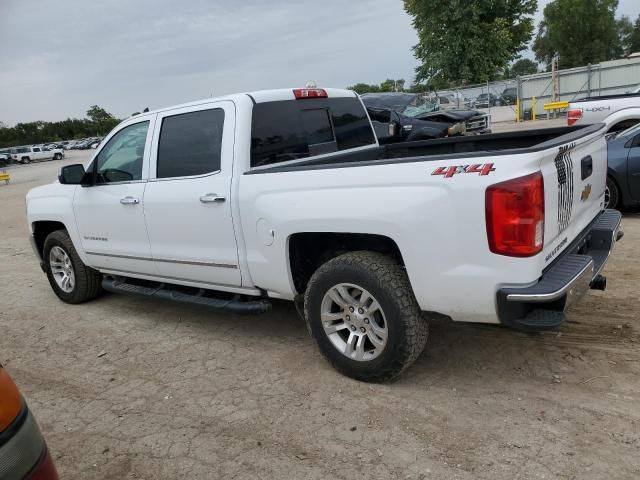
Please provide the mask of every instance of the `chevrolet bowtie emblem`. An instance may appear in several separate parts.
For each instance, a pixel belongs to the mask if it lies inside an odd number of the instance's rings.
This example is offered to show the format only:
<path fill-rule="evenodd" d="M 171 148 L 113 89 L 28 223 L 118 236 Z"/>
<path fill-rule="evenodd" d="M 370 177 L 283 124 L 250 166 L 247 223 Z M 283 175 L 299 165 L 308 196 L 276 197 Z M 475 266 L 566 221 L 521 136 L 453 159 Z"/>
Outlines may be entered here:
<path fill-rule="evenodd" d="M 591 192 L 592 187 L 591 184 L 587 184 L 584 188 L 581 194 L 581 201 L 585 202 L 589 197 Z"/>

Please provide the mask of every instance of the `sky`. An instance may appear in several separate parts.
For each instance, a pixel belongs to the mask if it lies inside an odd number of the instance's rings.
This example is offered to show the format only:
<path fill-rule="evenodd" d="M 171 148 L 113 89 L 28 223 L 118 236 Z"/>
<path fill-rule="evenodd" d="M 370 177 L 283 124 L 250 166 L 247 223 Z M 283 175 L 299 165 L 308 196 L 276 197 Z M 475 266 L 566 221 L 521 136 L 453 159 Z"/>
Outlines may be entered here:
<path fill-rule="evenodd" d="M 98 104 L 121 119 L 146 107 L 153 109 L 212 96 L 263 89 L 302 86 L 310 79 L 324 87 L 344 87 L 358 82 L 378 83 L 388 78 L 405 78 L 410 84 L 417 63 L 410 49 L 418 40 L 400 0 L 93 0 L 0 0 L 0 120 L 8 125 L 35 120 L 59 120 L 70 117 L 83 118 L 90 105 Z M 620 0 L 618 12 L 634 19 L 640 14 L 640 0 Z M 551 0 L 540 0 L 536 24 L 542 19 L 542 8 Z"/>

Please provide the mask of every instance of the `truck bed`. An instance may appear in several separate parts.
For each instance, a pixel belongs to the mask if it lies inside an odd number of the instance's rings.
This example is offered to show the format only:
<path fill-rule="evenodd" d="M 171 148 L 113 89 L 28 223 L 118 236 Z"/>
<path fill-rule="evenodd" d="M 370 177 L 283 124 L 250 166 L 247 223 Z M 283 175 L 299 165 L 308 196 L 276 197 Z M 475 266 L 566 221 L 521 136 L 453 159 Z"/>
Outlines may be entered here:
<path fill-rule="evenodd" d="M 602 123 L 593 125 L 549 128 L 481 135 L 477 135 L 411 142 L 386 145 L 348 153 L 283 162 L 273 166 L 255 168 L 245 173 L 246 175 L 292 171 L 351 167 L 355 166 L 376 165 L 391 163 L 418 162 L 435 160 L 519 154 L 539 151 L 563 145 L 593 133 L 603 127 Z"/>

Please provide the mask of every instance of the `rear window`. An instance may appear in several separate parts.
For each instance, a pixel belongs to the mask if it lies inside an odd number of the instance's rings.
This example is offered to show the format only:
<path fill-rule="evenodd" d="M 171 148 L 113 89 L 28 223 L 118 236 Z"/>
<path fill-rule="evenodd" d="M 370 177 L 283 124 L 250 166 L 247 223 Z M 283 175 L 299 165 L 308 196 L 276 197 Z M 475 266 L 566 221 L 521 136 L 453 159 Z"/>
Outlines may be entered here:
<path fill-rule="evenodd" d="M 261 166 L 374 144 L 375 140 L 366 112 L 357 97 L 325 98 L 268 102 L 256 104 L 253 109 L 251 148 L 251 167 Z"/>

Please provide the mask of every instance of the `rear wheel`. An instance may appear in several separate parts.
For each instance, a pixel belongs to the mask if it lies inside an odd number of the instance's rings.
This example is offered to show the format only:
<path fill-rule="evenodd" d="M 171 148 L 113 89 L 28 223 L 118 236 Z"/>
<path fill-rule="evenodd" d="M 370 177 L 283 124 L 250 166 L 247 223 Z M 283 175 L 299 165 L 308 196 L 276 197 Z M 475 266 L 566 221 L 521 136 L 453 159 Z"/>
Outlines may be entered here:
<path fill-rule="evenodd" d="M 395 378 L 414 362 L 423 350 L 428 336 L 428 327 L 414 296 L 405 270 L 391 257 L 374 252 L 360 251 L 341 255 L 327 262 L 316 271 L 309 282 L 305 295 L 305 317 L 308 327 L 322 354 L 341 373 L 358 380 L 367 381 L 386 381 Z"/>
<path fill-rule="evenodd" d="M 54 292 L 62 301 L 72 304 L 82 303 L 97 297 L 101 291 L 101 273 L 85 265 L 80 258 L 66 230 L 58 230 L 49 234 L 45 240 L 43 255 L 45 270 L 50 284 Z"/>
<path fill-rule="evenodd" d="M 617 186 L 613 180 L 609 177 L 607 177 L 605 192 L 605 208 L 615 209 L 619 208 L 619 191 Z"/>

